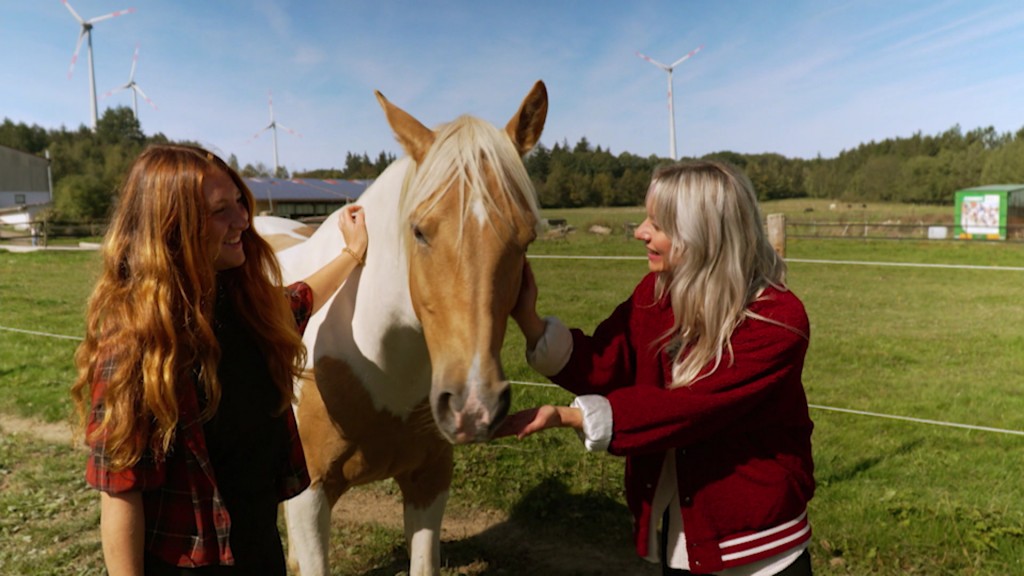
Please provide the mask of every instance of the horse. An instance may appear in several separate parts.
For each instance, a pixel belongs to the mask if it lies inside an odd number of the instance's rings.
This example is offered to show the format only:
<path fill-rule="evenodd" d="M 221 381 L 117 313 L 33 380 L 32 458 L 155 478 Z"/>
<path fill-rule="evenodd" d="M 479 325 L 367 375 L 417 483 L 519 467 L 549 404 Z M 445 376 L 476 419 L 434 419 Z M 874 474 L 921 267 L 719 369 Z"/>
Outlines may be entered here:
<path fill-rule="evenodd" d="M 315 232 L 315 228 L 292 219 L 274 216 L 260 215 L 257 221 L 261 237 L 268 242 L 275 253 L 305 241 Z"/>
<path fill-rule="evenodd" d="M 365 208 L 369 242 L 365 262 L 308 324 L 304 339 L 311 354 L 308 368 L 296 384 L 295 412 L 311 478 L 311 487 L 285 504 L 290 565 L 304 576 L 327 574 L 331 510 L 342 495 L 353 486 L 393 478 L 401 490 L 405 534 L 412 575 L 440 574 L 440 529 L 453 474 L 453 445 L 486 441 L 508 413 L 512 395 L 499 358 L 509 317 L 516 300 L 528 245 L 536 238 L 540 222 L 536 194 L 521 158 L 538 143 L 546 119 L 548 100 L 544 83 L 537 81 L 503 130 L 467 114 L 431 130 L 375 91 L 388 123 L 406 155 L 391 164 L 356 201 Z M 338 210 L 307 240 L 277 253 L 286 282 L 301 279 L 337 255 L 344 242 L 337 226 Z"/>

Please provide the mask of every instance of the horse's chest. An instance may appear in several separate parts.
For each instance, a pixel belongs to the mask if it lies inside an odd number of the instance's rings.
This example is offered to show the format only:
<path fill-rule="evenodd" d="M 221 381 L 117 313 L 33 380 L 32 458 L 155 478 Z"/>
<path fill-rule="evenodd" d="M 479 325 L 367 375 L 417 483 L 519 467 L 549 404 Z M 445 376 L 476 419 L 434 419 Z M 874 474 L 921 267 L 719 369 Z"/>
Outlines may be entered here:
<path fill-rule="evenodd" d="M 347 484 L 356 485 L 393 477 L 419 469 L 446 452 L 450 453 L 452 447 L 438 432 L 425 395 L 404 418 L 377 407 L 372 396 L 344 362 L 328 358 L 317 360 L 315 379 L 304 384 L 298 410 L 299 427 L 311 474 L 315 478 L 342 472 Z"/>

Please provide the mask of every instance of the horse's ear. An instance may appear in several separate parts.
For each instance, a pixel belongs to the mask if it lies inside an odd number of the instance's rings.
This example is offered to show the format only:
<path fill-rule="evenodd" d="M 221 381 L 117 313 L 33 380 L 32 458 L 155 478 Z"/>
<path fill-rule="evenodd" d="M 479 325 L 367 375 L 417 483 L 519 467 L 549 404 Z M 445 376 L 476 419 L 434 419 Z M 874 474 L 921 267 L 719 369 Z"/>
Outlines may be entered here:
<path fill-rule="evenodd" d="M 403 110 L 389 102 L 378 90 L 374 92 L 385 113 L 387 120 L 400 144 L 407 154 L 411 156 L 417 164 L 421 163 L 435 138 L 434 132 L 424 126 L 417 120 Z"/>
<path fill-rule="evenodd" d="M 548 98 L 545 84 L 538 80 L 523 101 L 519 109 L 506 126 L 506 131 L 522 157 L 529 152 L 539 141 L 546 119 L 548 108 Z"/>

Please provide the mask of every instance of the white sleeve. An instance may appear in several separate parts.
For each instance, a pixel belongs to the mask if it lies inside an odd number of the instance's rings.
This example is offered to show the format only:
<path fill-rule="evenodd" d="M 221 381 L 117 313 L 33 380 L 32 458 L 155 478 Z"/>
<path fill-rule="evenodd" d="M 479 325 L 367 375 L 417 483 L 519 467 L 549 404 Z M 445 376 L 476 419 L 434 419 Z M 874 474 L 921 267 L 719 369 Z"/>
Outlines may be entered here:
<path fill-rule="evenodd" d="M 610 403 L 605 397 L 598 395 L 584 395 L 576 397 L 570 406 L 581 410 L 583 417 L 583 429 L 579 434 L 589 452 L 606 452 L 609 446 L 613 429 L 613 416 Z"/>
<path fill-rule="evenodd" d="M 554 317 L 545 317 L 545 330 L 534 349 L 526 351 L 526 358 L 531 367 L 539 373 L 545 376 L 553 376 L 562 370 L 568 362 L 573 349 L 573 342 L 571 332 L 561 321 Z"/>

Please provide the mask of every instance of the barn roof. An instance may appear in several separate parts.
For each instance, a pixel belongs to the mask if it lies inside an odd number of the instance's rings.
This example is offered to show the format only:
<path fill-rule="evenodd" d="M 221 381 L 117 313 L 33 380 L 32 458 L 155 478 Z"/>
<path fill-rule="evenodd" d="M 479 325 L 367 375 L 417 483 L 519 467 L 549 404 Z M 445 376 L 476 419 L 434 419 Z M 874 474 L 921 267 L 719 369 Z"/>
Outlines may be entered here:
<path fill-rule="evenodd" d="M 246 183 L 257 200 L 279 202 L 329 202 L 352 201 L 358 198 L 372 181 L 360 180 L 294 178 L 290 179 L 276 178 L 244 178 Z"/>

